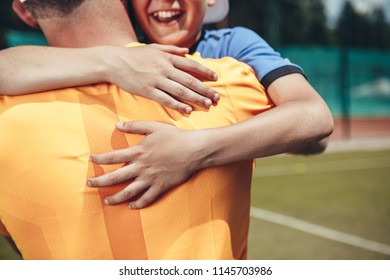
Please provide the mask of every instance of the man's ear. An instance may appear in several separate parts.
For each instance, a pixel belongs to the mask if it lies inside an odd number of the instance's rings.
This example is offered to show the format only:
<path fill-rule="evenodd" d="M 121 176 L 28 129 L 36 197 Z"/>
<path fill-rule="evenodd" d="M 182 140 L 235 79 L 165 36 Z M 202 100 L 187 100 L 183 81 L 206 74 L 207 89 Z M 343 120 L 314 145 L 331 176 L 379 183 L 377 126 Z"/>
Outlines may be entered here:
<path fill-rule="evenodd" d="M 30 26 L 38 29 L 40 28 L 38 23 L 32 15 L 28 10 L 20 1 L 21 0 L 13 0 L 12 6 L 14 11 L 18 16 L 21 20 Z"/>

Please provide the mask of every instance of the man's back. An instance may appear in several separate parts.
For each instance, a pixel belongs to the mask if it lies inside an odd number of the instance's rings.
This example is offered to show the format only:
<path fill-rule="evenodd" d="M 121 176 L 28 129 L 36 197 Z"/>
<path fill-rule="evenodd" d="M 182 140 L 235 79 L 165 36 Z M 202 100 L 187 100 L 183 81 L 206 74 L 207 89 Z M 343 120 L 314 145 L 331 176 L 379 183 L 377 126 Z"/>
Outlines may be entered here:
<path fill-rule="evenodd" d="M 0 130 L 5 132 L 0 135 L 1 159 L 2 171 L 0 175 L 0 217 L 25 258 L 31 259 L 245 259 L 249 221 L 249 203 L 252 160 L 205 170 L 194 175 L 190 180 L 167 193 L 151 206 L 140 210 L 128 210 L 127 205 L 105 206 L 102 199 L 124 187 L 124 183 L 112 188 L 94 189 L 85 185 L 87 177 L 98 176 L 119 166 L 105 167 L 94 165 L 88 161 L 90 153 L 101 153 L 134 145 L 141 140 L 141 136 L 121 134 L 113 128 L 117 121 L 152 120 L 164 122 L 188 130 L 224 126 L 241 121 L 272 107 L 271 103 L 250 68 L 229 59 L 218 61 L 208 61 L 206 66 L 217 72 L 220 78 L 218 82 L 208 84 L 221 94 L 221 101 L 207 112 L 199 108 L 188 117 L 165 108 L 155 102 L 120 91 L 117 87 L 108 84 L 49 92 L 27 96 L 0 99 Z"/>

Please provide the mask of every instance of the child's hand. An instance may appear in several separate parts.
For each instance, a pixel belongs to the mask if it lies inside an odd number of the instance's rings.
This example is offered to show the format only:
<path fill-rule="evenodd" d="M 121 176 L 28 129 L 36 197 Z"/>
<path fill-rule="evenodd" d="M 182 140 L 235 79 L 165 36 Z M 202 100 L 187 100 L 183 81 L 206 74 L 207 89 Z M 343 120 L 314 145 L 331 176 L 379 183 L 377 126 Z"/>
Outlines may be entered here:
<path fill-rule="evenodd" d="M 129 208 L 134 209 L 146 207 L 156 200 L 159 196 L 171 188 L 177 186 L 185 181 L 200 167 L 200 163 L 203 159 L 205 149 L 201 148 L 205 141 L 202 141 L 202 132 L 196 131 L 185 131 L 171 125 L 157 122 L 129 122 L 122 124 L 118 124 L 117 127 L 120 131 L 128 133 L 145 135 L 145 138 L 138 144 L 129 148 L 98 155 L 91 155 L 91 161 L 98 164 L 114 164 L 127 163 L 127 165 L 114 171 L 95 178 L 89 178 L 87 184 L 92 187 L 103 187 L 110 186 L 134 179 L 129 185 L 119 192 L 104 199 L 104 203 L 112 205 L 127 201 L 141 194 L 136 200 L 129 203 Z"/>
<path fill-rule="evenodd" d="M 108 81 L 119 86 L 125 91 L 154 100 L 169 108 L 188 114 L 193 110 L 189 103 L 197 104 L 205 108 L 209 107 L 219 99 L 218 93 L 205 85 L 202 81 L 212 81 L 217 79 L 217 74 L 195 61 L 184 57 L 189 49 L 153 44 L 144 46 L 128 48 L 113 47 L 115 51 L 107 62 L 110 66 Z"/>

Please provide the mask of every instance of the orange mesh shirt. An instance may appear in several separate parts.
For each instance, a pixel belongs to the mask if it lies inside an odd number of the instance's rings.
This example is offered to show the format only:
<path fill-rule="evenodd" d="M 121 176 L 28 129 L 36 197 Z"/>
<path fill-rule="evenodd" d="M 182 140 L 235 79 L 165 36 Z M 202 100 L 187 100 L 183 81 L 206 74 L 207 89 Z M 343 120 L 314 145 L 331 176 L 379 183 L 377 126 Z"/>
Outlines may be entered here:
<path fill-rule="evenodd" d="M 250 67 L 229 58 L 218 60 L 204 60 L 197 56 L 193 58 L 219 74 L 219 81 L 207 83 L 221 94 L 219 103 L 208 110 L 197 108 L 189 117 L 166 108 L 155 102 L 125 92 L 110 84 L 80 87 L 15 97 L 0 97 L 0 104 L 0 218 L 25 259 L 244 259 L 246 255 L 249 218 L 251 177 L 253 160 L 203 170 L 181 185 L 172 189 L 149 207 L 139 210 L 127 210 L 127 202 L 116 206 L 104 206 L 102 198 L 118 191 L 127 184 L 97 189 L 86 186 L 86 178 L 100 175 L 119 167 L 94 165 L 89 160 L 90 153 L 102 153 L 131 146 L 142 140 L 142 136 L 122 134 L 115 129 L 115 123 L 119 121 L 150 120 L 164 122 L 188 130 L 225 126 L 247 119 L 272 107 L 272 102 L 266 94 Z"/>

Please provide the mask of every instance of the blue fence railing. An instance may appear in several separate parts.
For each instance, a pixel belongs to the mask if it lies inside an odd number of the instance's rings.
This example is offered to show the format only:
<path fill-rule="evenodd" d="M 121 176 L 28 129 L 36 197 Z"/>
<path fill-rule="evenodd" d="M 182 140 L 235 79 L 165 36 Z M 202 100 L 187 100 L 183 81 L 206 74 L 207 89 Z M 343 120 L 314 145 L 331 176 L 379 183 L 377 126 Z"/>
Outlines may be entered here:
<path fill-rule="evenodd" d="M 373 117 L 384 116 L 390 117 L 390 51 L 368 50 L 349 50 L 348 55 L 346 69 L 346 82 L 347 92 L 346 96 L 342 96 L 341 83 L 342 75 L 341 71 L 342 67 L 341 50 L 334 48 L 321 48 L 293 47 L 280 50 L 283 55 L 299 65 L 302 66 L 311 83 L 323 97 L 328 104 L 335 116 L 343 115 L 342 98 L 347 98 L 348 110 L 351 116 Z"/>

